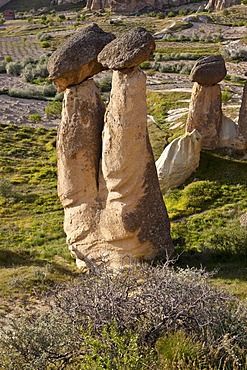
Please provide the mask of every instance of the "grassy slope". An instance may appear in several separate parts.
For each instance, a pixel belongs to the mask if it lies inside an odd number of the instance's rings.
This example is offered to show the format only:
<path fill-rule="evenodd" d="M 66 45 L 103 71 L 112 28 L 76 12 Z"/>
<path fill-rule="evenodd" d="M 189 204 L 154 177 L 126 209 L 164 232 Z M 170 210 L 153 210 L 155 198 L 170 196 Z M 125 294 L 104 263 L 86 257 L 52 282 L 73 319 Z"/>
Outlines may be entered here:
<path fill-rule="evenodd" d="M 38 293 L 55 282 L 70 278 L 73 273 L 74 263 L 67 250 L 62 226 L 63 220 L 63 211 L 56 194 L 56 181 L 55 130 L 35 129 L 23 127 L 0 125 L 0 192 L 6 196 L 0 198 L 0 213 L 1 217 L 0 232 L 0 298 L 0 308 L 5 310 L 7 302 L 15 297 L 20 297 L 24 299 L 25 295 L 31 293 Z M 4 299 L 8 296 L 7 301 Z"/>
<path fill-rule="evenodd" d="M 0 288 L 2 299 L 0 307 L 5 310 L 13 298 L 26 298 L 30 293 L 37 294 L 47 289 L 55 282 L 70 279 L 75 273 L 74 263 L 67 250 L 62 226 L 63 218 L 63 212 L 56 194 L 55 130 L 50 130 L 0 125 L 0 164 L 1 194 L 5 188 L 5 197 L 0 198 L 1 225 L 0 230 Z M 190 182 L 183 188 L 170 191 L 166 197 L 166 201 L 172 222 L 172 231 L 175 243 L 179 251 L 185 251 L 180 260 L 181 265 L 187 264 L 198 266 L 202 264 L 211 269 L 220 268 L 217 278 L 222 279 L 225 286 L 229 286 L 243 297 L 247 295 L 246 266 L 246 254 L 230 253 L 226 253 L 213 244 L 206 250 L 203 246 L 218 226 L 227 232 L 233 227 L 236 231 L 236 221 L 238 217 L 247 207 L 247 163 L 227 158 L 222 155 L 211 152 L 203 152 L 200 166 L 195 175 L 200 181 L 199 183 L 209 182 L 210 187 L 201 187 L 194 198 L 188 190 Z M 154 146 L 157 138 L 158 129 L 152 129 L 151 134 L 151 140 Z M 208 188 L 212 189 L 208 201 L 204 199 Z M 8 188 L 8 182 L 3 182 L 2 179 L 11 181 L 12 188 Z"/>
<path fill-rule="evenodd" d="M 74 262 L 67 251 L 62 225 L 63 219 L 63 212 L 56 195 L 55 132 L 41 129 L 22 128 L 0 125 L 0 178 L 9 179 L 13 187 L 6 198 L 0 197 L 1 224 L 0 229 L 0 297 L 0 306 L 4 311 L 13 298 L 22 298 L 31 293 L 39 293 L 57 281 L 68 279 L 75 274 Z M 230 285 L 234 291 L 243 296 L 247 296 L 246 263 L 242 247 L 240 255 L 231 252 L 231 245 L 226 253 L 219 250 L 219 245 L 211 240 L 216 227 L 228 236 L 233 227 L 236 236 L 236 240 L 242 242 L 244 238 L 237 228 L 238 217 L 246 208 L 246 161 L 238 161 L 228 158 L 223 154 L 206 152 L 202 154 L 200 167 L 185 187 L 170 192 L 166 197 L 166 202 L 172 222 L 172 232 L 177 249 L 185 251 L 180 259 L 180 265 L 200 265 L 201 263 L 210 268 L 221 268 L 217 276 L 221 285 Z M 163 124 L 167 110 L 178 107 L 177 101 L 188 97 L 179 94 L 170 96 L 166 94 L 148 95 L 149 113 L 153 115 L 162 128 L 168 128 Z M 165 144 L 171 140 L 172 136 L 167 130 L 161 130 L 150 122 L 149 129 L 156 159 L 160 155 Z M 136 17 L 134 21 L 141 25 L 154 29 L 161 29 L 167 20 Z M 199 201 L 195 204 L 191 195 L 195 191 L 188 186 L 195 176 L 201 180 L 199 188 Z M 202 44 L 189 45 L 187 52 L 194 53 L 199 57 Z M 132 26 L 132 20 L 120 27 L 116 27 L 116 32 Z M 166 45 L 159 42 L 157 46 L 159 51 L 167 53 Z M 176 54 L 184 52 L 184 45 L 173 44 L 172 48 L 177 45 Z M 203 201 L 208 188 L 213 188 L 210 194 L 211 200 Z M 206 44 L 203 52 L 210 49 L 219 46 Z M 109 25 L 99 18 L 98 22 L 108 29 Z M 210 252 L 216 247 L 217 253 Z"/>

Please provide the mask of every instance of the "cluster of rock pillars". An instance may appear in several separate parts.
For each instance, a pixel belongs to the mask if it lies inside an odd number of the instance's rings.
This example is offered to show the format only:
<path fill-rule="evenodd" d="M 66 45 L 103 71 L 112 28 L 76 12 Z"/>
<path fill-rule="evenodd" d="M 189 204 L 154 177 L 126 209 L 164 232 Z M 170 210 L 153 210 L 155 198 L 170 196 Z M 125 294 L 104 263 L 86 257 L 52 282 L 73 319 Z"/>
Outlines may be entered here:
<path fill-rule="evenodd" d="M 180 184 L 195 170 L 199 163 L 201 147 L 215 148 L 221 145 L 222 127 L 221 94 L 218 82 L 224 78 L 226 73 L 224 59 L 220 56 L 208 57 L 198 61 L 191 72 L 191 80 L 195 82 L 193 89 L 186 134 L 169 145 L 155 165 L 147 130 L 146 77 L 139 66 L 153 54 L 155 44 L 152 35 L 142 28 L 135 28 L 116 38 L 113 34 L 105 32 L 95 24 L 78 31 L 59 49 L 50 58 L 48 65 L 51 80 L 56 84 L 58 91 L 65 91 L 63 105 L 61 124 L 59 128 L 57 144 L 58 170 L 58 194 L 64 208 L 64 227 L 67 237 L 67 242 L 79 268 L 86 269 L 105 262 L 112 267 L 117 267 L 131 264 L 141 260 L 152 260 L 156 258 L 170 258 L 174 250 L 170 234 L 170 224 L 160 188 L 164 191 Z M 240 114 L 239 125 L 231 124 L 227 129 L 230 133 L 235 132 L 232 144 L 242 149 L 247 149 L 246 98 L 246 85 Z M 102 101 L 99 90 L 92 77 L 104 69 L 113 69 L 110 101 L 106 109 Z"/>

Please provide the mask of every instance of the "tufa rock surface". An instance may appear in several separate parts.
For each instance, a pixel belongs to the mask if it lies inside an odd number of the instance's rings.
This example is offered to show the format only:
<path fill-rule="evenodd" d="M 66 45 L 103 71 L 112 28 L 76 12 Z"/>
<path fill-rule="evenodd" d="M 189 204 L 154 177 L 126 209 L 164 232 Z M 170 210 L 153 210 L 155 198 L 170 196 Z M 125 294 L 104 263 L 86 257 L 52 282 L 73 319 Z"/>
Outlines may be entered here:
<path fill-rule="evenodd" d="M 107 0 L 107 6 L 104 0 L 87 0 L 87 8 L 91 10 L 99 10 L 108 7 L 112 13 L 121 14 L 137 14 L 141 12 L 155 10 L 164 11 L 173 7 L 180 6 L 191 3 L 195 2 L 195 0 L 123 0 Z"/>
<path fill-rule="evenodd" d="M 110 102 L 106 111 L 103 138 L 102 165 L 102 171 L 107 190 L 106 206 L 102 214 L 100 226 L 105 239 L 115 250 L 119 258 L 123 259 L 125 255 L 141 260 L 151 260 L 158 256 L 165 258 L 170 256 L 173 251 L 172 241 L 170 235 L 170 227 L 168 217 L 160 189 L 153 155 L 148 135 L 147 126 L 146 85 L 146 76 L 141 70 L 136 69 L 125 73 L 118 71 L 113 72 L 112 88 Z"/>
<path fill-rule="evenodd" d="M 243 91 L 241 107 L 240 108 L 238 123 L 238 136 L 236 140 L 235 145 L 236 149 L 245 150 L 247 149 L 247 80 L 246 80 Z M 247 72 L 246 75 L 247 77 Z"/>
<path fill-rule="evenodd" d="M 222 123 L 221 130 L 219 134 L 219 138 L 218 147 L 232 147 L 234 144 L 237 136 L 238 130 L 238 125 L 232 120 L 230 118 L 223 115 L 222 116 Z"/>
<path fill-rule="evenodd" d="M 107 45 L 104 48 L 98 55 L 98 62 L 102 64 L 105 67 L 110 68 L 116 70 L 120 70 L 126 68 L 131 68 L 139 65 L 143 62 L 148 59 L 153 52 L 155 48 L 155 43 L 152 35 L 143 28 L 135 28 L 128 31 L 124 34 L 117 38 Z"/>
<path fill-rule="evenodd" d="M 212 149 L 218 147 L 220 134 L 222 125 L 222 107 L 221 90 L 220 85 L 216 84 L 212 86 L 204 86 L 197 83 L 194 83 L 192 90 L 191 99 L 189 107 L 189 111 L 187 120 L 186 129 L 187 132 L 191 132 L 195 129 L 199 132 L 202 137 L 202 148 Z"/>
<path fill-rule="evenodd" d="M 243 228 L 247 228 L 247 212 L 244 212 L 246 213 L 242 214 L 239 220 L 240 220 L 240 224 Z"/>
<path fill-rule="evenodd" d="M 198 131 L 194 130 L 190 133 L 187 133 L 183 136 L 172 141 L 165 149 L 158 160 L 156 161 L 156 165 L 158 176 L 159 181 L 162 192 L 164 194 L 170 189 L 178 186 L 184 183 L 185 180 L 190 177 L 199 165 L 200 158 L 201 142 L 201 136 Z"/>
<path fill-rule="evenodd" d="M 91 249 L 94 244 L 93 253 L 97 254 L 99 251 L 97 243 L 100 238 L 98 224 L 99 226 L 101 204 L 98 200 L 99 168 L 100 164 L 102 141 L 102 134 L 104 115 L 104 108 L 98 87 L 92 79 L 88 79 L 81 84 L 66 89 L 64 96 L 61 125 L 58 132 L 57 147 L 58 171 L 58 194 L 64 209 L 64 229 L 67 236 L 67 242 L 72 253 L 79 267 L 86 267 L 85 262 L 78 258 L 74 251 L 77 245 L 84 245 L 83 252 L 87 253 L 87 249 Z"/>
<path fill-rule="evenodd" d="M 211 86 L 216 84 L 222 80 L 226 76 L 227 70 L 226 72 L 225 61 L 221 55 L 214 55 L 201 58 L 197 61 L 191 71 L 190 75 L 190 79 L 192 82 L 196 82 L 202 85 L 207 86 Z"/>
<path fill-rule="evenodd" d="M 58 135 L 57 155 L 58 159 L 58 192 L 65 211 L 64 226 L 67 237 L 67 242 L 78 266 L 83 270 L 104 262 L 113 267 L 119 267 L 133 262 L 137 260 L 151 260 L 159 256 L 165 258 L 170 256 L 174 250 L 170 234 L 170 225 L 166 210 L 160 190 L 153 156 L 147 133 L 146 80 L 145 74 L 140 69 L 132 69 L 124 72 L 114 71 L 110 101 L 104 118 L 104 108 L 101 101 L 99 90 L 90 78 L 79 85 L 67 88 L 65 94 L 62 115 L 62 120 Z M 104 130 L 102 134 L 103 120 L 105 120 Z"/>
<path fill-rule="evenodd" d="M 209 0 L 205 8 L 207 10 L 222 10 L 230 7 L 236 5 L 241 4 L 241 0 Z"/>
<path fill-rule="evenodd" d="M 68 86 L 75 85 L 96 74 L 104 69 L 102 65 L 97 60 L 98 55 L 105 45 L 112 41 L 115 37 L 113 34 L 105 32 L 95 24 L 79 31 L 78 31 L 60 48 L 53 53 L 48 62 L 49 78 L 54 81 L 59 91 L 64 91 Z"/>

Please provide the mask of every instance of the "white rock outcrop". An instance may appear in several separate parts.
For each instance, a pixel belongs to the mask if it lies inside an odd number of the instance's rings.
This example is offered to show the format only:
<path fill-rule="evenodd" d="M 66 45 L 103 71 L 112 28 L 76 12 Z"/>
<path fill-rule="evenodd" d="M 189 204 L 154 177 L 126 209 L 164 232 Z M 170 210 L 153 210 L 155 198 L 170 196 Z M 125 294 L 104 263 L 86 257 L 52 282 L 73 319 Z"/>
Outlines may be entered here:
<path fill-rule="evenodd" d="M 200 160 L 201 140 L 201 136 L 198 131 L 194 130 L 190 133 L 187 133 L 183 136 L 172 141 L 165 149 L 158 160 L 156 162 L 156 166 L 161 189 L 163 194 L 167 192 L 169 189 L 174 188 L 184 183 L 185 180 L 191 176 L 198 166 Z"/>
<path fill-rule="evenodd" d="M 222 118 L 222 123 L 221 130 L 219 136 L 218 148 L 219 147 L 232 147 L 234 144 L 235 143 L 238 132 L 238 125 L 232 120 L 230 118 L 223 115 Z"/>

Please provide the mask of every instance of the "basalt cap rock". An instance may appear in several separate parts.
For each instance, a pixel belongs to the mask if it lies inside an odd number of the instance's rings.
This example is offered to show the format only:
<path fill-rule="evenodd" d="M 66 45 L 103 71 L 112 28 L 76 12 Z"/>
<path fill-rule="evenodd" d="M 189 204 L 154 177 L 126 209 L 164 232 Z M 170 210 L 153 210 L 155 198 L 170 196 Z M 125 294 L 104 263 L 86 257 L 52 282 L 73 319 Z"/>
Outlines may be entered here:
<path fill-rule="evenodd" d="M 143 28 L 138 27 L 128 31 L 123 35 L 117 38 L 107 45 L 104 48 L 98 55 L 98 61 L 105 67 L 116 70 L 119 70 L 127 68 L 131 68 L 139 65 L 146 60 L 148 60 L 150 56 L 153 52 L 155 48 L 155 44 L 154 40 L 152 36 L 148 31 Z"/>
<path fill-rule="evenodd" d="M 192 82 L 196 82 L 202 85 L 206 86 L 210 86 L 214 85 L 223 80 L 227 73 L 224 58 L 220 55 L 214 55 L 210 56 L 204 57 L 198 60 L 192 69 L 190 75 L 190 79 Z"/>
<path fill-rule="evenodd" d="M 107 33 L 95 24 L 78 31 L 65 43 L 57 50 L 53 53 L 48 62 L 49 78 L 55 82 L 59 91 L 63 91 L 69 86 L 79 84 L 84 80 L 96 74 L 104 69 L 102 65 L 97 60 L 97 56 L 104 47 L 116 37 L 111 33 Z"/>

